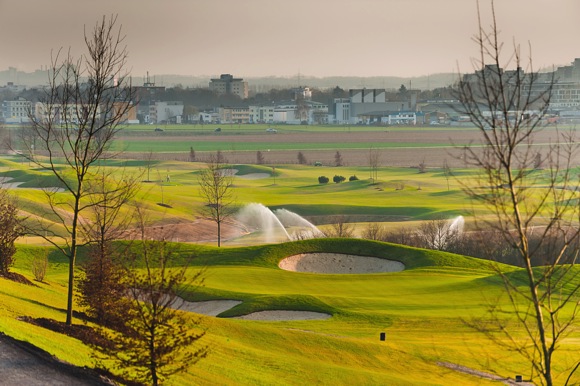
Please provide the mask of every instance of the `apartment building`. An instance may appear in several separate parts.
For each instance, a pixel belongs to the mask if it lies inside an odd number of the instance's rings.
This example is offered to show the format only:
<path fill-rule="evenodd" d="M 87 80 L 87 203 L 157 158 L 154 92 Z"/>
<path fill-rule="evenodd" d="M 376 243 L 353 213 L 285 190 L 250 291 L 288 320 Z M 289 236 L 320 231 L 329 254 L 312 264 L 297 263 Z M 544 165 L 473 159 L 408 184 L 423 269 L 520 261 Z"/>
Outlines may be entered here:
<path fill-rule="evenodd" d="M 241 78 L 235 78 L 230 74 L 222 74 L 219 78 L 215 78 L 211 79 L 209 85 L 209 89 L 219 94 L 228 94 L 237 95 L 239 98 L 244 99 L 248 98 L 248 83 Z"/>
<path fill-rule="evenodd" d="M 31 112 L 32 104 L 31 102 L 23 98 L 18 98 L 17 100 L 7 101 L 2 101 L 2 115 L 4 123 L 22 123 L 29 122 L 29 113 Z"/>

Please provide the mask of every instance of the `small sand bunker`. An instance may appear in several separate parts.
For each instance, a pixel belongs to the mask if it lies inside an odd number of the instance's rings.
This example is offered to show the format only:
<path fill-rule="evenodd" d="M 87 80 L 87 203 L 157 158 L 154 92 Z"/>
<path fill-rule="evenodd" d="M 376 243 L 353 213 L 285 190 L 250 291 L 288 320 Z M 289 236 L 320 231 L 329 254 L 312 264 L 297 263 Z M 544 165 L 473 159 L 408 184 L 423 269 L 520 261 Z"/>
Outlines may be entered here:
<path fill-rule="evenodd" d="M 235 176 L 242 179 L 251 180 L 255 180 L 264 179 L 270 177 L 270 173 L 249 173 L 241 175 L 238 175 L 239 170 L 231 168 L 232 169 L 222 169 L 222 175 L 227 176 Z"/>
<path fill-rule="evenodd" d="M 214 301 L 192 302 L 187 302 L 186 300 L 180 310 L 192 312 L 209 316 L 216 316 L 221 313 L 229 309 L 234 307 L 243 302 L 235 300 L 212 300 Z"/>
<path fill-rule="evenodd" d="M 310 253 L 291 256 L 280 261 L 279 268 L 290 271 L 326 274 L 358 274 L 369 273 L 398 272 L 404 270 L 405 266 L 401 262 L 372 257 L 341 254 L 329 253 Z"/>
<path fill-rule="evenodd" d="M 256 180 L 268 178 L 270 177 L 270 174 L 268 173 L 251 173 L 243 175 L 238 175 L 239 178 L 249 180 Z"/>
<path fill-rule="evenodd" d="M 277 310 L 271 310 L 269 311 L 261 311 L 238 317 L 234 318 L 237 319 L 249 320 L 264 321 L 278 321 L 301 320 L 322 320 L 327 319 L 331 317 L 331 315 L 323 313 L 308 311 L 299 311 Z"/>

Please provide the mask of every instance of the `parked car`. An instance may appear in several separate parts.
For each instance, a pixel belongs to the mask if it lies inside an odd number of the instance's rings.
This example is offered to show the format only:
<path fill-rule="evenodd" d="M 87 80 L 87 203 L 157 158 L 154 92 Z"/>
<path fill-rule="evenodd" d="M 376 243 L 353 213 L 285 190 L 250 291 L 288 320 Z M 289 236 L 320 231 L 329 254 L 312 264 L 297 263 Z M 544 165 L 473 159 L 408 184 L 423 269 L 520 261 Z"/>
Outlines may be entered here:
<path fill-rule="evenodd" d="M 214 132 L 221 132 L 221 128 L 219 127 L 215 129 Z"/>
<path fill-rule="evenodd" d="M 153 130 L 156 132 L 161 132 L 165 131 L 161 128 L 158 127 Z"/>
<path fill-rule="evenodd" d="M 267 132 L 273 133 L 277 133 L 277 129 L 271 128 L 267 128 L 266 131 Z"/>

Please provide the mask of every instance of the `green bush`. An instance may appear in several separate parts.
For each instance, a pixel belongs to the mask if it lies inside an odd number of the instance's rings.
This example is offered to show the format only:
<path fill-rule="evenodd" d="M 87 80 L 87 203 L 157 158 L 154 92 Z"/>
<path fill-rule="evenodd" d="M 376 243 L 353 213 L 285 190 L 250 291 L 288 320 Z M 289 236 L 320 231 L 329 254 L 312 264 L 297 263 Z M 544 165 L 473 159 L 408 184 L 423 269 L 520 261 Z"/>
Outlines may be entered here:
<path fill-rule="evenodd" d="M 339 183 L 345 181 L 345 177 L 343 176 L 336 175 L 333 177 L 333 181 L 336 183 Z"/>
<path fill-rule="evenodd" d="M 355 175 L 349 177 L 349 181 L 356 181 L 360 179 Z"/>
<path fill-rule="evenodd" d="M 318 177 L 318 180 L 320 184 L 327 184 L 329 182 L 329 178 L 325 176 L 322 176 Z"/>

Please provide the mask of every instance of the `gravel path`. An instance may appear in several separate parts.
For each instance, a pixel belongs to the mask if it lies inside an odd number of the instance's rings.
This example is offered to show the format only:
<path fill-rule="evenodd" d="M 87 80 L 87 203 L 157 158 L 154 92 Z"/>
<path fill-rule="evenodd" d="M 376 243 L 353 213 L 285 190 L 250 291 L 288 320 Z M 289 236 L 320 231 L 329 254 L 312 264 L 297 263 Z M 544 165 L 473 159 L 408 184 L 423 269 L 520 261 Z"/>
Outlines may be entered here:
<path fill-rule="evenodd" d="M 87 370 L 70 365 L 63 362 L 59 361 L 49 354 L 28 343 L 16 340 L 0 333 L 0 385 L 13 386 L 13 385 L 24 386 L 57 386 L 72 385 L 76 386 L 91 385 L 111 385 L 111 383 L 100 380 L 98 376 L 91 373 Z"/>

